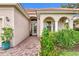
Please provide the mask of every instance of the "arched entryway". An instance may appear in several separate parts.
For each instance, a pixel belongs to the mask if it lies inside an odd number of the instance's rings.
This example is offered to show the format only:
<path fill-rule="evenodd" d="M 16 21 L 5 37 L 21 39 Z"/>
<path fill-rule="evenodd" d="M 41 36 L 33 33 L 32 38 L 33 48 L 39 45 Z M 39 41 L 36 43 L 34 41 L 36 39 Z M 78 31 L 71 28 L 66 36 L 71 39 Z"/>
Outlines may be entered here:
<path fill-rule="evenodd" d="M 68 28 L 69 26 L 69 19 L 66 17 L 61 17 L 58 22 L 58 30 L 65 29 L 63 28 Z"/>
<path fill-rule="evenodd" d="M 55 31 L 55 22 L 53 18 L 52 17 L 48 17 L 44 19 L 44 28 L 46 28 L 50 31 Z"/>
<path fill-rule="evenodd" d="M 79 32 L 79 17 L 74 17 L 73 20 L 73 29 L 78 30 Z"/>
<path fill-rule="evenodd" d="M 30 29 L 31 35 L 37 35 L 37 17 L 32 16 L 31 18 L 30 16 Z"/>

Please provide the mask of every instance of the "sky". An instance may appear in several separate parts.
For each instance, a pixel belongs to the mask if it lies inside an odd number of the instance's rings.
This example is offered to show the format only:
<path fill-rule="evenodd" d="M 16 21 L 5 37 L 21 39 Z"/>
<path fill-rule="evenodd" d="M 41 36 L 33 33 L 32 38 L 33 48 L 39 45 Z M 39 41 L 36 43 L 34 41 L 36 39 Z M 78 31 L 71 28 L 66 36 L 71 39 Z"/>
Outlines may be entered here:
<path fill-rule="evenodd" d="M 60 7 L 62 3 L 22 3 L 23 8 L 60 8 Z"/>

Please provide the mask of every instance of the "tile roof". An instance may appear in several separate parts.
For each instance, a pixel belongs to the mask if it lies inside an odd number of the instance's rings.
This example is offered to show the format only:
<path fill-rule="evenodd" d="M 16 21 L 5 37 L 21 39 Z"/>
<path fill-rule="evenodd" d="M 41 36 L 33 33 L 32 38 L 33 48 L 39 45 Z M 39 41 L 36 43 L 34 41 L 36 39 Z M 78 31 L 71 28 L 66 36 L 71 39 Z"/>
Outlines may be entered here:
<path fill-rule="evenodd" d="M 25 9 L 26 12 L 31 14 L 35 14 L 37 10 L 38 11 L 53 11 L 51 10 L 58 11 L 70 11 L 75 10 L 79 10 L 79 8 L 75 9 L 76 8 L 41 8 L 37 9 L 38 8 L 34 9 Z"/>

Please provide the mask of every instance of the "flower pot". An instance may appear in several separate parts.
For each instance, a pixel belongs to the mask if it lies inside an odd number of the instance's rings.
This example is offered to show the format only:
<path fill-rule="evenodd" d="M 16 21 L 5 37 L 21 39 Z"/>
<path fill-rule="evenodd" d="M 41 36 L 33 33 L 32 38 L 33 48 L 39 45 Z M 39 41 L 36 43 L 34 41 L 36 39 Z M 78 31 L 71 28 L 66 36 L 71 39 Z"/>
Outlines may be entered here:
<path fill-rule="evenodd" d="M 4 49 L 5 50 L 10 48 L 10 41 L 5 41 L 3 42 L 2 43 L 2 49 Z"/>

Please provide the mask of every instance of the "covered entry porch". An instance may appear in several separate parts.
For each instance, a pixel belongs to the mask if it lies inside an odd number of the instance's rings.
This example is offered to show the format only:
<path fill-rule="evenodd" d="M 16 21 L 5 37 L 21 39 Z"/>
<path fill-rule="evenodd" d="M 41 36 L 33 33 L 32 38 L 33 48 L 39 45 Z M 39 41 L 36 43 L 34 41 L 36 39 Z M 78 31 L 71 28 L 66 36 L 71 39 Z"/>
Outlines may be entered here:
<path fill-rule="evenodd" d="M 79 16 L 75 16 L 74 18 L 74 14 L 41 14 L 39 18 L 38 17 L 37 21 L 39 25 L 36 26 L 38 27 L 37 31 L 38 29 L 37 33 L 41 34 L 37 36 L 41 36 L 42 34 L 43 29 L 46 28 L 47 28 L 51 31 L 55 31 L 56 32 L 63 29 L 68 28 L 73 29 L 77 28 L 78 30 L 79 26 L 78 27 L 79 24 L 78 19 L 79 21 Z M 76 20 L 77 20 L 77 21 L 76 22 Z M 74 24 L 75 24 L 75 25 L 74 26 Z"/>

